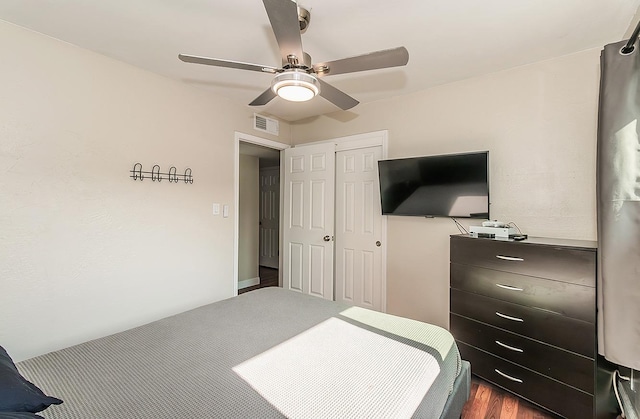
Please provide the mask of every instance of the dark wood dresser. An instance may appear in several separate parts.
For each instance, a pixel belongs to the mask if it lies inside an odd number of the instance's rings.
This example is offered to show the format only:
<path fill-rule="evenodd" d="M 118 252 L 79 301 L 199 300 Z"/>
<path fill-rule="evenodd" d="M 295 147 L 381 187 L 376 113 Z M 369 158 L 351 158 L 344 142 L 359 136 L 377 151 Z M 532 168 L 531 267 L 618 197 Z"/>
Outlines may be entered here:
<path fill-rule="evenodd" d="M 450 329 L 458 343 L 462 358 L 471 362 L 472 373 L 564 417 L 579 419 L 610 416 L 596 414 L 597 359 L 596 322 L 596 242 L 535 238 L 518 242 L 459 236 L 450 238 Z M 606 386 L 606 373 L 602 385 Z"/>

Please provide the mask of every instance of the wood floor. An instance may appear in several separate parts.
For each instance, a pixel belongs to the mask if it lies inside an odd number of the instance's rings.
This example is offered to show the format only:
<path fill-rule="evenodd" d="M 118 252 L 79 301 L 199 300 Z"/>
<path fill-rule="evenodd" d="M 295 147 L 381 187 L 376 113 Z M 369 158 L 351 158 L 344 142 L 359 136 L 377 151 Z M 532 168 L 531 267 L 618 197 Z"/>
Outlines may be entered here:
<path fill-rule="evenodd" d="M 472 379 L 472 384 L 470 398 L 463 410 L 461 419 L 558 419 L 558 417 L 493 385 L 474 376 Z M 259 268 L 260 284 L 242 289 L 237 291 L 239 294 L 270 286 L 278 286 L 278 270 L 261 266 Z"/>
<path fill-rule="evenodd" d="M 558 417 L 493 385 L 474 376 L 472 379 L 472 384 L 470 398 L 463 410 L 461 418 L 464 419 L 557 419 Z"/>
<path fill-rule="evenodd" d="M 278 286 L 278 269 L 268 268 L 260 265 L 259 270 L 260 283 L 257 285 L 237 290 L 239 295 L 240 294 L 261 288 L 273 286 Z"/>

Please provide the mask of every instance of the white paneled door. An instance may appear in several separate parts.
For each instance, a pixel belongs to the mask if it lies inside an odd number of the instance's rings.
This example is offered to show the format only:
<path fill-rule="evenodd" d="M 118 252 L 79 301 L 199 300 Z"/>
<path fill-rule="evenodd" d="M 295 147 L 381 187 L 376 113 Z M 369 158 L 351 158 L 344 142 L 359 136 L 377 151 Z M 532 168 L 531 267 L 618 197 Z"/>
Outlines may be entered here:
<path fill-rule="evenodd" d="M 333 300 L 334 209 L 335 185 L 335 146 L 332 142 L 286 149 L 284 153 L 283 243 L 283 287 L 292 290 Z"/>
<path fill-rule="evenodd" d="M 382 146 L 370 147 L 336 152 L 336 211 L 335 297 L 336 301 L 346 301 L 352 304 L 382 311 L 382 262 L 383 218 L 381 214 L 378 179 L 377 161 L 382 157 Z"/>
<path fill-rule="evenodd" d="M 259 265 L 277 269 L 279 265 L 278 257 L 279 239 L 279 211 L 280 171 L 279 167 L 273 167 L 260 169 L 260 196 L 259 203 L 260 207 L 259 232 Z"/>

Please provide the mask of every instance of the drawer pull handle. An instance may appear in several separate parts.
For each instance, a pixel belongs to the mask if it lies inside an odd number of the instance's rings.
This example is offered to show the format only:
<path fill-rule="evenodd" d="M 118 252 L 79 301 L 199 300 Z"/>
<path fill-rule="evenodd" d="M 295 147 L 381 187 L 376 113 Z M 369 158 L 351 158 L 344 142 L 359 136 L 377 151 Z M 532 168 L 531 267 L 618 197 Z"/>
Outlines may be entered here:
<path fill-rule="evenodd" d="M 502 288 L 507 290 L 518 291 L 522 291 L 525 289 L 517 287 L 506 285 L 500 284 L 496 284 L 497 287 Z"/>
<path fill-rule="evenodd" d="M 503 347 L 512 351 L 523 353 L 524 352 L 522 349 L 510 346 L 503 343 L 497 340 L 496 339 L 495 343 Z"/>
<path fill-rule="evenodd" d="M 496 258 L 503 260 L 510 261 L 524 261 L 524 259 L 522 258 L 507 256 L 500 255 L 496 255 Z"/>
<path fill-rule="evenodd" d="M 520 322 L 524 322 L 524 320 L 520 318 L 510 316 L 503 314 L 499 312 L 495 312 L 496 315 L 502 318 L 514 321 Z"/>
<path fill-rule="evenodd" d="M 505 378 L 515 382 L 522 383 L 523 383 L 523 380 L 513 377 L 510 376 L 502 372 L 497 369 L 494 369 L 494 371 Z"/>

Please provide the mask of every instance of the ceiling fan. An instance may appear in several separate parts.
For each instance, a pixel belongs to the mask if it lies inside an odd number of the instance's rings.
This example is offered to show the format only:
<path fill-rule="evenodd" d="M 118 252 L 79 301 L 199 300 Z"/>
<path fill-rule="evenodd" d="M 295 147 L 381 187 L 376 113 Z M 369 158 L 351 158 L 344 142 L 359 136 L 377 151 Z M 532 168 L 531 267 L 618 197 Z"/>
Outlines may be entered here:
<path fill-rule="evenodd" d="M 357 100 L 322 80 L 325 76 L 401 66 L 406 65 L 409 57 L 406 48 L 400 47 L 322 63 L 312 64 L 310 55 L 304 52 L 302 48 L 301 32 L 305 32 L 310 20 L 310 15 L 307 10 L 299 6 L 292 0 L 263 0 L 264 5 L 279 47 L 282 58 L 282 64 L 280 68 L 242 62 L 179 54 L 179 59 L 185 62 L 269 73 L 275 75 L 269 88 L 248 105 L 253 106 L 265 105 L 277 96 L 290 101 L 307 101 L 318 95 L 344 110 L 350 109 L 358 104 Z"/>

